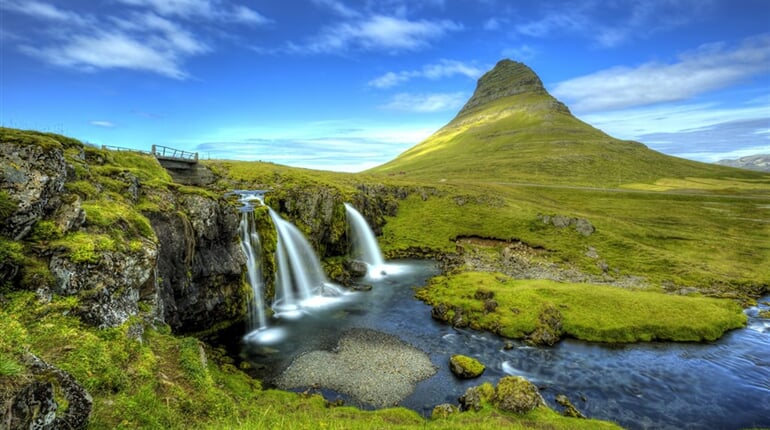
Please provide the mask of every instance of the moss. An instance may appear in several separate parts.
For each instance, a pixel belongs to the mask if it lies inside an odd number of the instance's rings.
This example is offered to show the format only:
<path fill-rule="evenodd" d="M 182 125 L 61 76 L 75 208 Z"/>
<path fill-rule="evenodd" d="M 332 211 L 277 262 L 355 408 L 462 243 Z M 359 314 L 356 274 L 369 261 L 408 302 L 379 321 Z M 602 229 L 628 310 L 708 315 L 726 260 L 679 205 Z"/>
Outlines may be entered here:
<path fill-rule="evenodd" d="M 54 221 L 48 220 L 39 220 L 35 225 L 29 238 L 30 240 L 35 241 L 48 241 L 57 239 L 62 236 L 62 231 Z"/>
<path fill-rule="evenodd" d="M 770 310 L 762 310 L 758 312 L 758 317 L 768 319 L 770 319 Z"/>
<path fill-rule="evenodd" d="M 9 194 L 4 190 L 0 190 L 0 219 L 4 220 L 16 211 L 17 205 L 15 202 L 13 202 Z"/>
<path fill-rule="evenodd" d="M 450 276 L 443 276 L 432 279 L 427 286 L 417 291 L 417 297 L 438 308 L 448 309 L 444 315 L 434 309 L 434 315 L 448 322 L 455 320 L 458 309 L 471 325 L 512 338 L 523 338 L 537 330 L 538 326 L 551 326 L 560 321 L 563 334 L 589 341 L 614 342 L 629 342 L 659 340 L 688 341 L 716 340 L 728 330 L 744 326 L 747 320 L 740 307 L 731 300 L 671 295 L 657 292 L 635 291 L 599 285 L 572 283 L 561 283 L 545 280 L 514 280 L 499 274 L 469 272 Z M 499 306 L 490 313 L 474 295 L 480 289 L 492 291 Z"/>
<path fill-rule="evenodd" d="M 544 404 L 539 392 L 536 386 L 522 377 L 518 376 L 506 376 L 499 380 L 495 388 L 495 394 L 493 399 L 493 403 L 502 410 L 519 414 L 528 412 Z"/>
<path fill-rule="evenodd" d="M 450 357 L 450 366 L 453 373 L 458 376 L 465 378 L 474 378 L 480 376 L 485 370 L 485 366 L 477 360 L 471 357 L 457 354 Z"/>

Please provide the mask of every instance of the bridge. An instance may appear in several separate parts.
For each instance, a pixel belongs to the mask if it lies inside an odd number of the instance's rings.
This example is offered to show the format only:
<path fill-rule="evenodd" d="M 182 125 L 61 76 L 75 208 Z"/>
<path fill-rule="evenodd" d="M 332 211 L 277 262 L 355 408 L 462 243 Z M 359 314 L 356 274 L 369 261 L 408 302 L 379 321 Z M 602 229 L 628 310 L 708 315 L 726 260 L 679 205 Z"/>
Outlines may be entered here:
<path fill-rule="evenodd" d="M 144 151 L 121 147 L 103 145 L 102 149 L 114 151 L 125 151 L 138 153 L 154 156 L 170 175 L 175 182 L 181 183 L 187 185 L 207 185 L 214 182 L 215 178 L 212 172 L 203 165 L 198 163 L 199 159 L 199 152 L 191 152 L 159 145 L 152 145 L 151 151 Z"/>
<path fill-rule="evenodd" d="M 190 169 L 198 163 L 199 156 L 198 152 L 192 152 L 181 150 L 159 145 L 152 145 L 151 154 L 155 156 L 163 166 L 168 169 Z"/>

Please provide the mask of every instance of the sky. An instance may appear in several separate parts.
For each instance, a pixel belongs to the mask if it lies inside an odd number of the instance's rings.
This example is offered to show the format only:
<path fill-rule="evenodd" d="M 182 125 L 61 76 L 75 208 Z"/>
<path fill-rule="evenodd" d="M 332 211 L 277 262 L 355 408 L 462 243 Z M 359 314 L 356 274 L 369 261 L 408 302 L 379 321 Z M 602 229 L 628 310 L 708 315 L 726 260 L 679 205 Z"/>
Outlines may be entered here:
<path fill-rule="evenodd" d="M 529 65 L 539 76 L 550 93 L 569 106 L 574 115 L 617 138 L 635 140 L 666 154 L 707 162 L 770 152 L 770 0 L 586 0 L 582 1 L 490 0 L 0 0 L 0 126 L 56 132 L 93 144 L 148 150 L 154 144 L 198 152 L 200 157 L 266 161 L 293 166 L 336 171 L 358 171 L 384 163 L 423 140 L 451 120 L 474 91 L 477 79 L 506 57 Z"/>

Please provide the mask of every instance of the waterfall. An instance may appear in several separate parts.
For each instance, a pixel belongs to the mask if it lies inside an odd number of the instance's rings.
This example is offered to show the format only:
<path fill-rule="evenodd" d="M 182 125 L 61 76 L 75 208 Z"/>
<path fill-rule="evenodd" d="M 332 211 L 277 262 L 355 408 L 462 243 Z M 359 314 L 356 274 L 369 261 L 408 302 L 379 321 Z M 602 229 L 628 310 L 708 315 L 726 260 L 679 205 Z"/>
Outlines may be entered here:
<path fill-rule="evenodd" d="M 385 266 L 384 259 L 374 234 L 372 230 L 365 219 L 351 204 L 344 203 L 348 223 L 351 228 L 353 249 L 353 257 L 366 263 L 369 267 L 368 271 L 370 276 L 377 276 L 381 274 Z"/>
<path fill-rule="evenodd" d="M 262 271 L 261 256 L 261 244 L 260 239 L 254 224 L 253 201 L 257 200 L 261 202 L 261 195 L 248 193 L 241 194 L 242 212 L 239 228 L 241 249 L 246 257 L 247 273 L 249 284 L 251 288 L 253 298 L 249 305 L 249 330 L 259 330 L 267 327 L 267 320 L 265 312 L 264 291 L 264 279 Z"/>
<path fill-rule="evenodd" d="M 266 206 L 277 233 L 277 238 L 275 258 L 276 262 L 275 295 L 272 302 L 275 317 L 297 318 L 303 315 L 308 309 L 333 303 L 344 293 L 341 287 L 329 282 L 321 266 L 320 260 L 298 228 L 284 219 L 270 207 Z M 267 303 L 264 294 L 265 285 L 262 270 L 262 248 L 254 216 L 254 205 L 257 201 L 264 206 L 264 191 L 247 191 L 239 190 L 232 193 L 239 195 L 242 204 L 239 230 L 242 250 L 247 260 L 247 274 L 253 297 L 249 305 L 249 332 L 244 339 L 265 344 L 280 341 L 283 337 L 283 329 L 279 327 L 268 327 L 268 318 L 266 312 Z"/>
<path fill-rule="evenodd" d="M 325 302 L 324 298 L 342 295 L 340 288 L 327 280 L 318 258 L 312 248 L 297 227 L 282 218 L 273 210 L 269 207 L 269 212 L 278 234 L 276 257 L 278 270 L 276 282 L 276 295 L 272 308 L 280 312 L 287 312 L 290 317 L 305 307 L 311 307 Z"/>

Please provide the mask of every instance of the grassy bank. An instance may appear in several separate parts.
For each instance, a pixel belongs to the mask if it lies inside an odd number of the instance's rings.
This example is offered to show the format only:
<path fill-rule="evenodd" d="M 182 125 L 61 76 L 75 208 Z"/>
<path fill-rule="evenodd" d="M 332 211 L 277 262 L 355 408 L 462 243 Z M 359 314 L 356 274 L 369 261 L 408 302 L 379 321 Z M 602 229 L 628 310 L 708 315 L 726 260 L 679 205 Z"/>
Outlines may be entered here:
<path fill-rule="evenodd" d="M 85 325 L 71 314 L 77 305 L 75 298 L 57 298 L 49 304 L 40 303 L 33 293 L 13 293 L 2 297 L 0 320 L 0 403 L 5 404 L 13 390 L 30 380 L 23 362 L 25 353 L 32 353 L 68 372 L 89 391 L 95 401 L 89 427 L 95 429 L 135 428 L 182 429 L 261 428 L 292 429 L 473 428 L 504 426 L 516 429 L 618 428 L 612 424 L 600 421 L 566 418 L 547 408 L 540 408 L 525 415 L 504 413 L 488 405 L 481 412 L 470 412 L 437 421 L 426 420 L 413 411 L 404 408 L 364 411 L 351 407 L 332 406 L 320 396 L 262 389 L 261 384 L 236 367 L 233 361 L 221 351 L 213 350 L 194 338 L 171 336 L 166 329 L 147 328 L 142 321 L 134 320 L 114 329 L 100 330 Z M 60 405 L 67 405 L 60 392 L 55 392 Z"/>
<path fill-rule="evenodd" d="M 544 314 L 548 314 L 548 318 L 558 320 L 560 335 L 589 341 L 610 342 L 628 342 L 657 340 L 680 341 L 701 341 L 718 339 L 728 330 L 745 326 L 746 318 L 739 306 L 730 300 L 680 296 L 644 291 L 632 291 L 616 287 L 586 284 L 562 283 L 546 280 L 515 280 L 499 274 L 467 272 L 456 275 L 436 277 L 425 287 L 418 290 L 417 297 L 434 306 L 445 305 L 448 310 L 447 320 L 452 321 L 459 310 L 465 320 L 472 328 L 492 331 L 510 338 L 525 338 L 543 325 Z"/>

